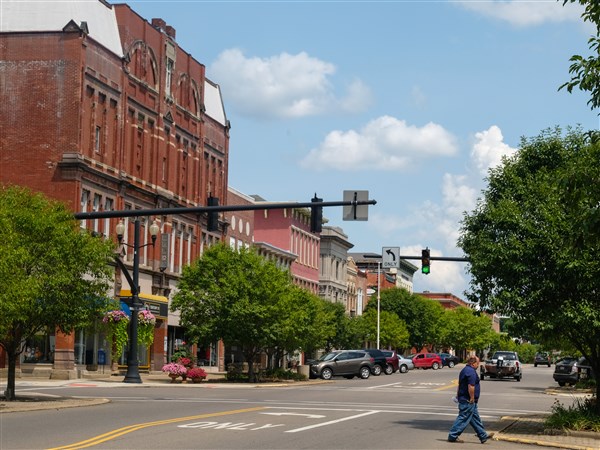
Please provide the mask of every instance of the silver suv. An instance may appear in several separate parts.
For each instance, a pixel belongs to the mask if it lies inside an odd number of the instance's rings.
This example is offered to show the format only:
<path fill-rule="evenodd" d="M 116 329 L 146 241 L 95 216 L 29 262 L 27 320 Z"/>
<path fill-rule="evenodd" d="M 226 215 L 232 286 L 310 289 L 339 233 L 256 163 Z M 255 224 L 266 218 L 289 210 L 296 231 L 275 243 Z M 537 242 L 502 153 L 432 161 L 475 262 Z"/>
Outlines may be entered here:
<path fill-rule="evenodd" d="M 370 356 L 368 352 L 361 350 L 340 350 L 328 353 L 310 364 L 310 373 L 311 377 L 320 377 L 323 379 L 328 380 L 335 376 L 343 376 L 346 378 L 351 379 L 355 376 L 365 379 L 369 378 L 374 366 L 374 359 Z"/>

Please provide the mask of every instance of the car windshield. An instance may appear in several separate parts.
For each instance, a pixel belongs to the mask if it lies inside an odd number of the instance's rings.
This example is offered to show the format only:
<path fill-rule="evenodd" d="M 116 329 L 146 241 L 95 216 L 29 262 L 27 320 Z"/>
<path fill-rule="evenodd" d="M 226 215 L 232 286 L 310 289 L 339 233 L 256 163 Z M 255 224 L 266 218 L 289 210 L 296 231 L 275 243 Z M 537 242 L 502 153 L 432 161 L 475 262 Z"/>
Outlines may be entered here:
<path fill-rule="evenodd" d="M 319 359 L 319 361 L 329 361 L 331 360 L 341 352 L 332 352 L 321 356 Z"/>
<path fill-rule="evenodd" d="M 383 354 L 387 357 L 391 357 L 393 356 L 393 352 L 391 351 L 383 351 Z"/>
<path fill-rule="evenodd" d="M 493 358 L 494 359 L 500 358 L 500 357 L 506 360 L 512 360 L 516 359 L 514 354 L 510 353 L 496 353 Z"/>

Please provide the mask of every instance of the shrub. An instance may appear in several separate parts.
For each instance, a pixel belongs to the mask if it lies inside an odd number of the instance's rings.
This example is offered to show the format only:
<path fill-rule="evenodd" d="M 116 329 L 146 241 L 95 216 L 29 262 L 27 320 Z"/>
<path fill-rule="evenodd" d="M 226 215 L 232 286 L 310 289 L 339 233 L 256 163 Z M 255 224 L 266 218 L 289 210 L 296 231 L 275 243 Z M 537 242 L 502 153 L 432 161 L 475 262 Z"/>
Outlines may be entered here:
<path fill-rule="evenodd" d="M 600 416 L 596 409 L 596 398 L 586 398 L 584 399 L 576 399 L 573 405 L 566 407 L 557 400 L 553 403 L 551 415 L 545 420 L 545 426 L 550 428 L 600 432 Z"/>

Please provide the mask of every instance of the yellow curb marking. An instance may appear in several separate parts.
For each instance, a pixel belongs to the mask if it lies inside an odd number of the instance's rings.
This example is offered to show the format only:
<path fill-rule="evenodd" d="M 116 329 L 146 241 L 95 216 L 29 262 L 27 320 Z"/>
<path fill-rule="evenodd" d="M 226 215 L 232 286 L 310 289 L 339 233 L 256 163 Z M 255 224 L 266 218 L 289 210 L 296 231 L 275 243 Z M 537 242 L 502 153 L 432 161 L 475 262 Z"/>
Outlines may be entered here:
<path fill-rule="evenodd" d="M 57 450 L 80 449 L 90 447 L 141 429 L 150 427 L 186 421 L 241 413 L 258 411 L 268 409 L 264 407 L 254 407 L 256 408 L 251 408 L 235 410 L 213 413 L 163 420 L 132 425 L 114 430 L 80 442 L 60 447 L 53 448 L 48 450 Z"/>

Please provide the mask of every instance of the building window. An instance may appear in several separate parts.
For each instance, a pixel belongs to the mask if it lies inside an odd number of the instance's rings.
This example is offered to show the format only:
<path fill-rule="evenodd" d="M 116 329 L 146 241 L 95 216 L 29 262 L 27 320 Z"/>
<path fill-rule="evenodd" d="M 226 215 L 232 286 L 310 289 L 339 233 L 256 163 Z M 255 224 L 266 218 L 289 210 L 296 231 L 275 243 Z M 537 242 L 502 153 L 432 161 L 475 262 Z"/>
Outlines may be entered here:
<path fill-rule="evenodd" d="M 100 125 L 95 127 L 95 132 L 94 149 L 96 153 L 101 153 L 101 129 Z"/>
<path fill-rule="evenodd" d="M 106 211 L 110 211 L 114 210 L 114 200 L 110 198 L 106 198 L 105 201 L 104 210 Z M 104 234 L 107 238 L 110 234 L 110 219 L 105 217 L 104 222 Z"/>
<path fill-rule="evenodd" d="M 171 96 L 172 76 L 173 76 L 174 62 L 172 59 L 167 59 L 166 68 L 165 92 L 167 96 Z"/>
<path fill-rule="evenodd" d="M 80 211 L 83 212 L 87 212 L 88 210 L 88 204 L 90 196 L 90 192 L 87 190 L 82 190 L 81 201 L 81 206 Z M 80 225 L 81 228 L 85 229 L 88 222 L 84 219 L 85 220 L 81 220 Z"/>

